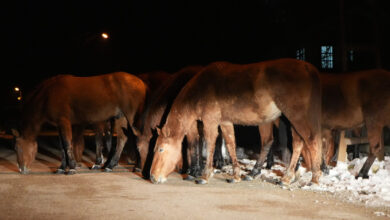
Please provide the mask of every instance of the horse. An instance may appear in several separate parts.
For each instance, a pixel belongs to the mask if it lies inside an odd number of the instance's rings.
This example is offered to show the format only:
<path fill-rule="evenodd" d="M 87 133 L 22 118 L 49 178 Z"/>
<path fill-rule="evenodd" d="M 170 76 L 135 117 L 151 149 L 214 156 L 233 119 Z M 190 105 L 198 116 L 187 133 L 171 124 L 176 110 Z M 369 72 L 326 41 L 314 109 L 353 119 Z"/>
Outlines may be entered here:
<path fill-rule="evenodd" d="M 147 99 L 144 103 L 143 109 L 147 110 L 146 109 L 150 99 L 149 97 L 153 97 L 157 95 L 156 91 L 157 92 L 171 76 L 172 75 L 168 73 L 163 71 L 157 71 L 153 72 L 149 72 L 138 74 L 137 77 L 141 79 L 147 87 L 149 95 L 148 95 Z M 104 166 L 104 171 L 109 172 L 117 165 L 123 150 L 123 146 L 122 148 L 116 148 L 114 152 L 110 152 L 110 156 L 106 162 Z M 139 125 L 140 129 L 133 133 L 127 132 L 128 137 L 132 138 L 136 138 L 140 134 L 140 130 L 143 130 L 144 123 L 143 120 L 145 119 L 143 111 L 137 119 L 137 124 Z M 128 153 L 128 158 L 137 158 L 137 149 L 136 142 L 131 141 Z"/>
<path fill-rule="evenodd" d="M 147 172 L 150 168 L 152 154 L 153 153 L 149 151 L 155 146 L 150 146 L 151 139 L 153 138 L 156 128 L 161 127 L 165 123 L 166 117 L 169 111 L 173 101 L 181 89 L 197 72 L 201 70 L 202 66 L 188 66 L 190 67 L 185 67 L 180 70 L 172 75 L 152 96 L 147 104 L 143 113 L 144 122 L 143 123 L 143 130 L 137 134 L 137 147 L 140 154 L 140 167 L 143 173 L 144 177 L 148 177 L 148 172 Z M 187 140 L 192 143 L 192 141 L 196 141 L 197 133 L 197 129 L 194 134 L 194 137 L 190 136 Z M 148 160 L 146 167 L 144 166 Z"/>
<path fill-rule="evenodd" d="M 322 126 L 323 138 L 325 139 L 324 152 L 331 152 L 334 147 L 332 136 L 332 132 L 349 129 L 354 129 L 366 125 L 368 139 L 370 147 L 370 152 L 368 157 L 363 166 L 356 177 L 368 178 L 368 172 L 375 159 L 384 148 L 382 131 L 384 127 L 390 125 L 390 72 L 382 69 L 375 69 L 363 71 L 337 74 L 322 73 L 320 76 L 323 91 L 322 102 Z"/>
<path fill-rule="evenodd" d="M 294 170 L 302 149 L 307 149 L 310 153 L 312 176 L 312 182 L 317 183 L 321 173 L 320 169 L 321 155 L 321 91 L 319 75 L 317 68 L 308 62 L 287 58 L 248 64 L 234 64 L 226 62 L 215 62 L 208 65 L 186 84 L 175 100 L 167 117 L 166 123 L 161 130 L 157 139 L 151 171 L 151 183 L 162 183 L 166 181 L 167 177 L 173 170 L 180 157 L 181 141 L 188 132 L 196 129 L 197 121 L 202 121 L 204 125 L 204 134 L 207 145 L 207 159 L 202 178 L 196 182 L 202 184 L 207 183 L 212 174 L 212 162 L 216 139 L 219 125 L 233 164 L 233 179 L 228 182 L 238 182 L 242 179 L 239 174 L 240 168 L 235 153 L 235 141 L 233 124 L 250 125 L 259 125 L 271 122 L 278 118 L 283 113 L 290 121 L 293 128 L 293 153 L 290 164 L 282 180 L 283 184 L 290 184 L 295 175 Z"/>
<path fill-rule="evenodd" d="M 147 92 L 147 87 L 142 80 L 131 74 L 123 72 L 117 72 L 108 74 L 85 77 L 79 77 L 71 75 L 59 75 L 48 79 L 44 81 L 27 97 L 23 107 L 21 121 L 21 128 L 20 132 L 15 131 L 15 146 L 17 154 L 17 159 L 21 174 L 25 174 L 29 172 L 29 168 L 35 157 L 38 146 L 36 139 L 42 124 L 46 123 L 50 123 L 58 128 L 62 147 L 62 161 L 61 166 L 57 169 L 57 173 L 64 173 L 66 168 L 69 167 L 68 174 L 76 174 L 76 164 L 73 151 L 72 136 L 72 125 L 79 125 L 92 124 L 108 120 L 114 118 L 118 119 L 115 125 L 118 136 L 117 148 L 123 148 L 126 138 L 122 129 L 129 127 L 135 131 L 139 129 L 135 122 L 143 110 L 145 99 Z"/>

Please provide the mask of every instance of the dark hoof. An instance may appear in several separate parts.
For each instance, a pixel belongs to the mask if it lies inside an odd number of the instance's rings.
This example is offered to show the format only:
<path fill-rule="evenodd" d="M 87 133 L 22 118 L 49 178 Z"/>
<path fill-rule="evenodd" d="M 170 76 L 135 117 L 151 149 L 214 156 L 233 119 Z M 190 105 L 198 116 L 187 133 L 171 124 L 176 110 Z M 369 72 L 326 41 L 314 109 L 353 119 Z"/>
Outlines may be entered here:
<path fill-rule="evenodd" d="M 207 184 L 207 180 L 202 179 L 199 179 L 195 180 L 195 183 L 197 184 L 201 184 L 204 185 L 202 184 Z"/>
<path fill-rule="evenodd" d="M 245 175 L 243 178 L 244 181 L 252 181 L 255 179 L 253 177 L 249 175 Z"/>
<path fill-rule="evenodd" d="M 106 167 L 104 170 L 104 172 L 111 172 L 114 171 L 110 168 Z"/>
<path fill-rule="evenodd" d="M 65 170 L 64 169 L 60 169 L 60 168 L 56 170 L 55 174 L 64 174 L 65 172 Z"/>
<path fill-rule="evenodd" d="M 70 169 L 67 174 L 69 175 L 73 175 L 77 173 L 75 169 Z"/>
<path fill-rule="evenodd" d="M 138 173 L 142 172 L 142 169 L 137 167 L 136 166 L 133 170 L 133 172 L 140 172 Z"/>
<path fill-rule="evenodd" d="M 101 169 L 103 167 L 101 165 L 95 164 L 90 168 L 93 170 Z"/>
<path fill-rule="evenodd" d="M 187 175 L 183 180 L 191 181 L 195 180 L 195 177 L 191 176 L 192 175 Z"/>
<path fill-rule="evenodd" d="M 225 180 L 229 183 L 237 183 L 241 181 L 233 178 L 231 179 L 227 179 Z"/>
<path fill-rule="evenodd" d="M 362 177 L 364 179 L 369 179 L 369 176 L 366 174 L 359 173 L 356 177 L 355 175 L 355 179 L 359 179 L 357 178 Z"/>

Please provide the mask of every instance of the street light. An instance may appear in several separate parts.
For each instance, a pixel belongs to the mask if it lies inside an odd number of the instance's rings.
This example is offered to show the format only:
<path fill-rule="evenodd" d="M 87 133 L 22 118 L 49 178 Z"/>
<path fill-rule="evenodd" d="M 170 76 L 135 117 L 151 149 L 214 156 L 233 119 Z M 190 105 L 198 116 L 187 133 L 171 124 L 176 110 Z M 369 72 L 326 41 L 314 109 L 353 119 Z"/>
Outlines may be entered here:
<path fill-rule="evenodd" d="M 101 35 L 103 39 L 108 39 L 109 37 L 110 36 L 106 33 L 102 33 Z"/>
<path fill-rule="evenodd" d="M 16 87 L 15 85 L 14 90 L 17 94 L 18 96 L 17 95 L 17 99 L 19 102 L 22 98 L 22 94 L 21 90 L 17 85 Z"/>

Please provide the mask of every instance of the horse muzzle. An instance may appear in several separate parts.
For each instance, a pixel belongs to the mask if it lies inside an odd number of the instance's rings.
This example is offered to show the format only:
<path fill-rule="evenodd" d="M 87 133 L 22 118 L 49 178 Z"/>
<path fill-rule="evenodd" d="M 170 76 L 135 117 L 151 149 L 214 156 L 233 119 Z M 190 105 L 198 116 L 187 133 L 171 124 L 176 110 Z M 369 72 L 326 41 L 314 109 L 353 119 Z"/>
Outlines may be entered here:
<path fill-rule="evenodd" d="M 22 174 L 28 174 L 29 173 L 29 169 L 25 166 L 21 166 L 23 167 L 19 168 L 19 172 Z"/>
<path fill-rule="evenodd" d="M 159 176 L 158 178 L 156 177 L 152 174 L 150 178 L 150 179 L 153 184 L 158 184 L 166 182 L 167 179 L 165 177 Z"/>

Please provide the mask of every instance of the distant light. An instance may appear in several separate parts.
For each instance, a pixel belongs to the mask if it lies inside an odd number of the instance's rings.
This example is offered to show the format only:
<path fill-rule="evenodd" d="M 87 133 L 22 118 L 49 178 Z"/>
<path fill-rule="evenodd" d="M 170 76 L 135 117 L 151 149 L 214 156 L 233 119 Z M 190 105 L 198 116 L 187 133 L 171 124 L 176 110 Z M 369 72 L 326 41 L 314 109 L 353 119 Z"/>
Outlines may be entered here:
<path fill-rule="evenodd" d="M 14 91 L 18 92 L 19 90 L 20 92 L 20 88 L 18 87 L 14 87 Z"/>
<path fill-rule="evenodd" d="M 18 95 L 17 100 L 19 100 L 20 102 L 21 98 L 20 95 L 19 97 Z"/>
<path fill-rule="evenodd" d="M 102 38 L 106 39 L 110 38 L 109 37 L 107 33 L 103 33 L 101 34 Z"/>

